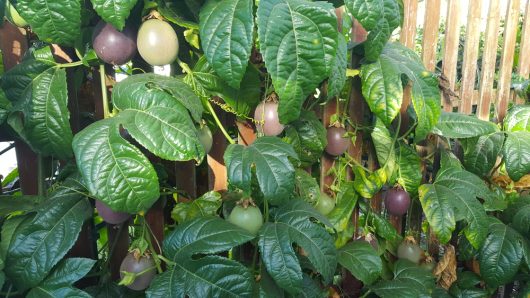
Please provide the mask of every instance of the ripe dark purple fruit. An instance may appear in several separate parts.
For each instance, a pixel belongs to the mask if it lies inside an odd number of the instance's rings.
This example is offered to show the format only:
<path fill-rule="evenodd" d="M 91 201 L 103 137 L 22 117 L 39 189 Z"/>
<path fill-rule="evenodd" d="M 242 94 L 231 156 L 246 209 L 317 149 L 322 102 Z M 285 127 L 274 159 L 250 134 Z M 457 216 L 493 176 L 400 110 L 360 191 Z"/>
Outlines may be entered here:
<path fill-rule="evenodd" d="M 392 188 L 387 191 L 384 202 L 386 208 L 391 215 L 400 216 L 404 215 L 407 211 L 410 205 L 411 200 L 409 193 L 402 189 L 396 188 Z"/>
<path fill-rule="evenodd" d="M 104 221 L 110 224 L 119 224 L 124 222 L 129 219 L 131 215 L 127 213 L 117 212 L 113 211 L 112 209 L 102 202 L 96 199 L 95 204 L 95 205 L 99 215 L 103 218 Z"/>
<path fill-rule="evenodd" d="M 343 127 L 329 127 L 327 130 L 327 145 L 325 151 L 329 154 L 333 156 L 338 156 L 343 154 L 348 148 L 351 142 L 349 138 L 345 137 L 346 131 Z"/>
<path fill-rule="evenodd" d="M 280 123 L 278 112 L 278 102 L 261 102 L 256 108 L 254 115 L 254 118 L 259 122 L 256 125 L 257 130 L 267 136 L 275 136 L 281 133 L 284 129 L 284 125 Z"/>
<path fill-rule="evenodd" d="M 126 63 L 134 57 L 137 51 L 136 42 L 136 31 L 131 28 L 132 27 L 127 26 L 120 32 L 110 24 L 106 23 L 101 20 L 96 26 L 93 35 L 92 44 L 93 42 L 93 47 L 98 57 L 105 62 L 114 65 L 121 65 Z"/>
<path fill-rule="evenodd" d="M 124 275 L 123 271 L 133 273 L 142 274 L 137 275 L 133 283 L 126 286 L 133 290 L 140 291 L 148 288 L 156 273 L 155 263 L 152 257 L 144 256 L 140 256 L 139 259 L 136 259 L 133 252 L 129 252 L 120 265 L 120 276 L 123 280 Z"/>

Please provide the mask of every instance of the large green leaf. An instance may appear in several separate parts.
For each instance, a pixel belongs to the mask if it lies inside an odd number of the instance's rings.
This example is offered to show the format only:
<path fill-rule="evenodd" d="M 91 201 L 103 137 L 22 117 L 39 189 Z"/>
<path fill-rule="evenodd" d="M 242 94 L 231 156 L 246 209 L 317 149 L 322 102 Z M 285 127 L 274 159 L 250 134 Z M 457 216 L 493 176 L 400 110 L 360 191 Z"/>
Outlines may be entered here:
<path fill-rule="evenodd" d="M 521 131 L 525 131 L 530 132 L 530 106 L 526 105 L 524 106 L 515 106 L 510 109 L 503 122 L 504 124 L 504 130 L 512 132 Z"/>
<path fill-rule="evenodd" d="M 38 205 L 38 203 L 43 199 L 38 196 L 17 196 L 8 195 L 4 196 L 0 196 L 0 216 L 4 217 L 15 211 L 22 211 L 26 212 L 29 211 L 33 211 Z"/>
<path fill-rule="evenodd" d="M 510 282 L 516 274 L 523 260 L 523 238 L 516 231 L 497 220 L 495 220 L 488 226 L 489 234 L 484 243 L 480 248 L 478 260 L 479 260 L 481 276 L 490 287 L 494 288 Z"/>
<path fill-rule="evenodd" d="M 111 24 L 120 31 L 124 28 L 125 22 L 129 15 L 131 10 L 136 4 L 137 0 L 91 0 L 94 9 L 101 18 L 106 22 Z"/>
<path fill-rule="evenodd" d="M 31 59 L 26 59 L 11 69 L 2 76 L 1 85 L 2 89 L 3 89 L 8 100 L 12 102 L 21 102 L 24 97 L 27 88 L 31 88 L 32 82 L 37 76 L 52 67 L 53 67 L 53 63 L 46 61 Z M 28 99 L 24 99 L 24 105 L 30 100 Z"/>
<path fill-rule="evenodd" d="M 483 198 L 489 195 L 489 190 L 483 181 L 473 174 L 464 170 L 452 167 L 440 170 L 433 185 L 422 185 L 420 188 L 420 200 L 427 219 L 431 227 L 442 243 L 446 243 L 450 239 L 452 231 L 455 229 L 455 221 L 464 220 L 469 224 L 464 230 L 465 235 L 472 245 L 476 248 L 480 247 L 487 234 L 487 217 L 483 206 L 475 197 Z"/>
<path fill-rule="evenodd" d="M 113 103 L 119 110 L 128 109 L 132 109 L 147 110 L 152 107 L 179 108 L 181 107 L 175 103 L 179 103 L 187 109 L 195 122 L 200 123 L 203 112 L 203 108 L 201 101 L 193 91 L 182 79 L 150 73 L 133 75 L 127 78 L 114 86 L 112 96 Z"/>
<path fill-rule="evenodd" d="M 40 40 L 49 43 L 55 43 L 67 46 L 73 46 L 75 42 L 80 35 L 81 31 L 81 0 L 17 0 L 16 4 L 17 10 L 20 14 L 30 25 L 32 29 L 38 36 Z"/>
<path fill-rule="evenodd" d="M 417 265 L 405 260 L 398 260 L 394 266 L 394 278 L 391 280 L 383 280 L 372 286 L 371 289 L 379 296 L 384 298 L 389 297 L 430 297 L 435 285 L 435 277 L 427 270 L 417 266 Z"/>
<path fill-rule="evenodd" d="M 1 88 L 0 90 L 0 124 L 4 123 L 5 119 L 6 120 L 9 113 L 10 107 L 11 109 L 11 104 L 7 98 L 3 90 Z M 1 82 L 0 85 L 1 87 Z"/>
<path fill-rule="evenodd" d="M 336 203 L 335 207 L 327 216 L 334 228 L 337 232 L 341 232 L 347 229 L 348 225 L 351 221 L 351 216 L 357 203 L 359 197 L 354 190 L 353 181 L 347 181 L 342 183 L 336 197 Z"/>
<path fill-rule="evenodd" d="M 339 96 L 347 80 L 346 71 L 348 63 L 347 58 L 348 58 L 347 51 L 347 44 L 346 40 L 342 34 L 338 34 L 338 40 L 336 56 L 334 60 L 332 65 L 332 69 L 328 81 L 328 98 L 335 96 Z"/>
<path fill-rule="evenodd" d="M 268 72 L 271 76 L 273 85 L 280 98 L 279 116 L 282 123 L 287 123 L 291 122 L 299 117 L 302 104 L 307 96 L 311 94 L 320 83 L 330 74 L 337 47 L 337 22 L 332 4 L 324 2 L 312 2 L 304 0 L 261 0 L 257 12 L 258 35 L 260 42 L 260 48 Z"/>
<path fill-rule="evenodd" d="M 79 289 L 68 286 L 58 287 L 53 287 L 39 286 L 31 289 L 28 293 L 26 297 L 29 298 L 51 298 L 64 297 L 87 298 L 91 298 L 92 296 L 85 292 Z"/>
<path fill-rule="evenodd" d="M 515 229 L 523 235 L 528 238 L 530 238 L 530 204 L 527 204 L 519 209 L 515 214 L 512 219 L 512 227 Z"/>
<path fill-rule="evenodd" d="M 215 215 L 217 210 L 220 208 L 222 203 L 221 196 L 219 193 L 212 191 L 205 194 L 199 198 L 193 200 L 189 202 L 178 202 L 173 209 L 171 213 L 171 217 L 178 223 L 180 224 L 186 221 L 197 218 L 197 217 L 211 215 L 211 216 Z"/>
<path fill-rule="evenodd" d="M 455 283 L 453 283 L 449 291 L 453 297 L 458 298 L 484 298 L 489 297 L 487 290 L 476 287 L 481 283 L 481 279 L 474 273 L 470 271 L 463 271 L 457 273 L 457 279 Z"/>
<path fill-rule="evenodd" d="M 261 137 L 248 147 L 241 145 L 230 145 L 225 152 L 224 158 L 227 168 L 228 179 L 230 184 L 244 191 L 246 195 L 250 196 L 251 188 L 251 169 L 255 166 L 255 172 L 261 191 L 266 199 L 273 204 L 280 204 L 289 198 L 294 188 L 294 176 L 295 170 L 289 158 L 297 160 L 297 156 L 291 145 L 283 142 L 278 137 Z"/>
<path fill-rule="evenodd" d="M 341 248 L 338 252 L 338 262 L 347 269 L 358 279 L 366 285 L 370 285 L 378 279 L 382 273 L 383 267 L 382 261 L 378 254 L 368 242 L 360 240 L 362 241 L 354 241 Z"/>
<path fill-rule="evenodd" d="M 198 21 L 199 19 L 199 12 L 201 7 L 205 1 L 203 0 L 187 0 L 176 2 L 172 0 L 157 0 L 158 10 L 164 18 L 182 27 L 192 29 L 199 29 Z"/>
<path fill-rule="evenodd" d="M 503 151 L 505 166 L 509 176 L 512 180 L 517 181 L 526 175 L 530 173 L 530 132 L 525 131 L 507 132 Z"/>
<path fill-rule="evenodd" d="M 337 260 L 337 254 L 331 237 L 324 227 L 312 222 L 310 218 L 316 218 L 328 224 L 330 222 L 302 200 L 292 200 L 282 206 L 275 212 L 273 221 L 265 223 L 259 233 L 259 246 L 263 262 L 268 272 L 280 287 L 292 294 L 300 293 L 303 288 L 303 277 L 300 263 L 293 247 L 294 243 L 304 249 L 310 262 L 314 267 L 316 271 L 320 272 L 326 282 L 330 282 L 335 271 Z"/>
<path fill-rule="evenodd" d="M 10 246 L 15 236 L 19 234 L 21 230 L 25 228 L 25 226 L 30 225 L 35 215 L 34 213 L 27 214 L 16 216 L 10 216 L 3 222 L 2 226 L 0 246 L 0 259 L 5 260 Z"/>
<path fill-rule="evenodd" d="M 494 134 L 483 135 L 483 136 L 461 140 L 461 143 L 464 149 L 464 160 L 463 162 L 466 169 L 482 177 L 488 176 L 495 165 L 497 161 L 497 158 L 501 152 L 505 138 L 503 133 L 492 133 Z"/>
<path fill-rule="evenodd" d="M 345 2 L 346 6 L 355 19 L 359 21 L 365 30 L 369 31 L 364 47 L 366 59 L 370 61 L 375 61 L 379 56 L 394 30 L 401 25 L 402 19 L 401 7 L 398 0 L 346 0 Z"/>
<path fill-rule="evenodd" d="M 73 186 L 71 188 L 58 190 L 48 199 L 42 203 L 31 223 L 16 231 L 10 244 L 6 259 L 6 273 L 19 290 L 24 290 L 38 285 L 50 272 L 57 263 L 65 255 L 75 242 L 81 229 L 83 222 L 92 215 L 92 208 L 89 202 L 83 195 L 83 189 Z"/>
<path fill-rule="evenodd" d="M 240 83 L 246 71 L 253 43 L 253 31 L 254 27 L 253 6 L 253 0 L 210 0 L 201 8 L 200 17 L 200 28 L 201 44 L 208 62 L 212 65 L 214 70 L 233 88 L 239 89 Z"/>
<path fill-rule="evenodd" d="M 68 258 L 59 263 L 52 273 L 42 282 L 41 286 L 52 287 L 67 286 L 74 283 L 86 275 L 92 268 L 96 261 L 91 259 L 83 258 Z"/>
<path fill-rule="evenodd" d="M 239 263 L 220 256 L 206 256 L 199 258 L 192 257 L 199 254 L 212 254 L 228 250 L 235 246 L 240 245 L 254 238 L 252 234 L 247 231 L 217 217 L 201 217 L 180 225 L 164 239 L 163 250 L 166 257 L 175 262 L 175 266 L 155 278 L 147 292 L 147 297 L 162 297 L 166 298 L 181 297 L 251 297 L 253 287 L 253 278 L 248 269 Z"/>
<path fill-rule="evenodd" d="M 104 120 L 99 121 L 89 126 L 75 136 L 73 143 L 74 152 L 79 169 L 85 183 L 91 194 L 98 198 L 114 210 L 131 213 L 136 213 L 143 210 L 147 210 L 159 197 L 159 188 L 157 174 L 149 161 L 139 150 L 121 137 L 116 117 Z"/>
<path fill-rule="evenodd" d="M 313 205 L 317 203 L 321 195 L 320 187 L 318 183 L 314 177 L 309 173 L 303 169 L 297 168 L 295 171 L 295 190 L 298 196 L 305 201 Z"/>
<path fill-rule="evenodd" d="M 497 126 L 493 123 L 481 120 L 473 116 L 470 116 L 457 113 L 446 112 L 442 112 L 438 122 L 433 131 L 436 134 L 449 138 L 471 138 L 494 133 L 498 131 Z"/>
<path fill-rule="evenodd" d="M 412 83 L 412 103 L 417 119 L 417 125 L 415 131 L 415 141 L 422 141 L 432 129 L 438 120 L 440 113 L 440 96 L 437 82 L 431 73 L 427 72 L 418 56 L 411 50 L 398 43 L 388 43 L 377 60 L 372 63 L 362 65 L 361 69 L 362 91 L 371 110 L 388 126 L 392 122 L 399 112 L 402 104 L 403 94 L 403 88 L 402 75 L 406 76 Z"/>
<path fill-rule="evenodd" d="M 205 100 L 209 100 L 211 96 L 221 97 L 231 110 L 239 117 L 243 118 L 250 113 L 253 108 L 258 104 L 261 98 L 261 87 L 260 74 L 256 67 L 249 63 L 239 89 L 235 89 L 231 87 L 220 78 L 207 61 L 203 55 L 195 65 L 191 73 L 187 73 L 183 80 L 187 84 L 194 90 L 197 95 Z"/>
<path fill-rule="evenodd" d="M 393 177 L 398 164 L 396 155 L 395 144 L 393 144 L 393 138 L 381 119 L 376 118 L 376 122 L 373 130 L 371 134 L 378 160 L 380 166 L 385 168 L 388 177 L 390 182 L 394 181 Z"/>
<path fill-rule="evenodd" d="M 408 192 L 413 195 L 417 194 L 423 175 L 421 169 L 421 160 L 419 156 L 415 150 L 411 147 L 403 143 L 399 143 L 399 148 L 397 153 L 398 163 L 398 183 Z"/>
<path fill-rule="evenodd" d="M 327 144 L 326 130 L 319 119 L 317 117 L 314 112 L 305 112 L 299 118 L 286 128 L 285 133 L 284 141 L 292 145 L 298 156 L 301 162 L 301 166 L 304 167 L 310 166 L 319 160 Z"/>

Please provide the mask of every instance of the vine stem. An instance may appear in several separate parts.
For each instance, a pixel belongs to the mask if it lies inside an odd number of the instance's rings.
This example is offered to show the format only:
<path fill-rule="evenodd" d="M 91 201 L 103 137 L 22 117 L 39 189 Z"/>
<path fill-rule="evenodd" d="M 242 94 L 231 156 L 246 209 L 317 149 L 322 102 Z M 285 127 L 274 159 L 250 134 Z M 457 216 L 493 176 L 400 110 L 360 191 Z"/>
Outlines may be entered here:
<path fill-rule="evenodd" d="M 163 271 L 161 265 L 161 261 L 157 254 L 154 246 L 152 240 L 153 238 L 157 238 L 151 235 L 152 232 L 146 221 L 145 217 L 142 217 L 143 229 L 142 233 L 144 238 L 148 242 L 149 248 L 152 253 L 153 258 L 158 272 L 159 274 L 163 273 Z M 145 229 L 146 230 L 148 230 L 147 237 L 144 236 Z"/>
<path fill-rule="evenodd" d="M 37 171 L 38 195 L 42 198 L 45 194 L 44 175 L 43 156 L 40 154 L 38 154 L 37 159 L 37 163 L 38 163 L 37 167 L 38 167 Z"/>
<path fill-rule="evenodd" d="M 100 80 L 102 96 L 103 112 L 104 119 L 109 118 L 110 113 L 109 112 L 109 105 L 107 91 L 106 86 L 106 82 L 105 75 L 106 77 L 105 70 L 105 66 L 104 64 L 100 64 L 99 68 L 100 76 Z"/>
<path fill-rule="evenodd" d="M 213 117 L 215 122 L 220 129 L 223 134 L 227 140 L 230 144 L 235 144 L 235 142 L 230 136 L 221 122 L 216 113 L 213 107 L 209 101 L 204 101 L 208 109 Z"/>
<path fill-rule="evenodd" d="M 77 62 L 73 62 L 67 63 L 57 64 L 57 67 L 64 68 L 74 67 L 83 65 L 83 62 L 81 61 L 75 61 Z"/>

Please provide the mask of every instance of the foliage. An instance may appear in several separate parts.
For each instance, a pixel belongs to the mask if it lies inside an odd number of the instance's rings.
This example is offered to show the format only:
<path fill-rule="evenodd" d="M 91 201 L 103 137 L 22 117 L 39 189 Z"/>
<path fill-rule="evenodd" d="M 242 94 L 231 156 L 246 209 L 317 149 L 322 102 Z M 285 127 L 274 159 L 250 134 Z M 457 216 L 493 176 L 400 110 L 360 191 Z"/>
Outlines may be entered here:
<path fill-rule="evenodd" d="M 153 260 L 157 273 L 140 294 L 150 297 L 321 297 L 333 290 L 345 290 L 350 274 L 361 282 L 361 295 L 388 297 L 484 297 L 492 294 L 498 287 L 515 282 L 523 290 L 529 287 L 530 255 L 530 200 L 520 192 L 528 188 L 530 168 L 530 106 L 513 106 L 501 125 L 480 120 L 473 116 L 441 111 L 437 76 L 426 70 L 418 56 L 411 50 L 388 39 L 403 22 L 403 3 L 399 0 L 368 0 L 324 1 L 295 0 L 117 1 L 92 0 L 88 6 L 82 1 L 48 0 L 19 0 L 14 4 L 36 36 L 20 64 L 0 74 L 0 122 L 39 155 L 36 167 L 38 194 L 12 192 L 0 197 L 1 234 L 0 243 L 0 291 L 29 297 L 126 296 L 133 294 L 111 278 L 116 234 L 129 232 L 131 254 Z M 89 38 L 99 17 L 119 30 L 152 17 L 168 21 L 179 37 L 179 58 L 171 65 L 172 75 L 156 74 L 139 56 L 114 69 L 127 78 L 112 84 L 110 101 L 106 90 L 105 64 L 98 60 Z M 198 188 L 198 198 L 183 190 L 187 173 L 176 173 L 182 162 L 196 163 L 200 177 L 207 177 L 205 160 L 218 167 L 226 166 L 227 190 Z M 257 124 L 250 116 L 260 100 L 270 101 L 279 100 L 279 120 L 286 128 L 280 135 L 246 139 L 245 127 Z M 421 265 L 395 258 L 398 245 L 430 230 L 440 243 L 440 254 L 419 257 Z M 387 189 L 397 187 L 409 193 L 412 201 L 406 220 L 390 216 L 379 205 Z M 92 228 L 98 260 L 72 257 L 70 251 L 85 225 Z M 327 136 L 326 125 L 345 128 L 350 147 L 344 155 L 332 158 L 324 153 L 333 140 Z M 237 204 L 238 209 L 251 207 L 262 217 L 249 219 L 262 226 L 256 234 L 226 220 Z M 165 239 L 159 244 L 149 223 L 155 202 L 172 218 L 164 223 Z M 125 223 L 103 228 L 104 209 L 94 215 L 93 200 L 109 207 L 108 213 L 129 213 L 134 218 Z M 480 265 L 475 274 L 449 257 L 447 243 L 457 244 L 458 258 Z M 198 131 L 206 125 L 214 132 L 213 147 L 208 157 Z M 350 39 L 353 18 L 368 31 L 366 42 Z M 71 63 L 60 63 L 55 55 L 58 47 L 73 47 Z M 98 283 L 84 290 L 78 280 L 89 274 Z M 125 273 L 125 279 L 143 279 L 152 267 L 138 273 Z M 95 85 L 102 88 L 103 96 L 82 97 Z M 424 269 L 429 258 L 440 261 L 434 271 Z M 328 200 L 330 213 L 318 207 L 322 199 Z M 403 106 L 407 86 L 411 89 L 409 106 Z M 362 93 L 368 109 L 359 109 L 361 97 Z"/>

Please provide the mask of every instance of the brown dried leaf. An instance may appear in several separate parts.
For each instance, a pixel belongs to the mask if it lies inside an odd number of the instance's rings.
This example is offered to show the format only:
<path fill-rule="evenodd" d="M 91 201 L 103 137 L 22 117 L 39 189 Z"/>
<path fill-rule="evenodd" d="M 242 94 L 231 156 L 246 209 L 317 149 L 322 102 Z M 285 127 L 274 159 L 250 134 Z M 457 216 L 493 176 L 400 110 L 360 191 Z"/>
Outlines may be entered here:
<path fill-rule="evenodd" d="M 452 284 L 456 281 L 457 277 L 456 268 L 457 270 L 457 263 L 456 259 L 455 248 L 451 245 L 445 245 L 445 252 L 443 257 L 437 265 L 433 271 L 433 273 L 437 278 L 438 284 L 446 290 L 450 288 Z"/>

